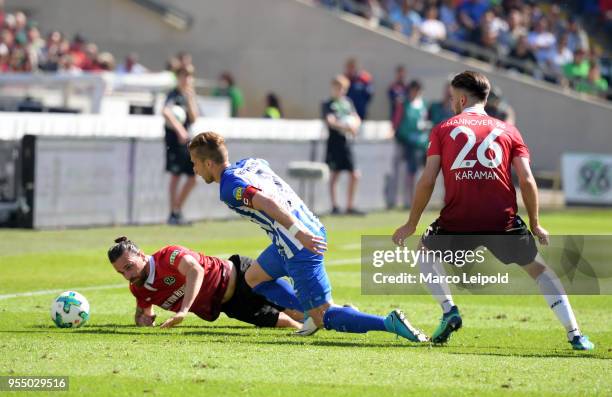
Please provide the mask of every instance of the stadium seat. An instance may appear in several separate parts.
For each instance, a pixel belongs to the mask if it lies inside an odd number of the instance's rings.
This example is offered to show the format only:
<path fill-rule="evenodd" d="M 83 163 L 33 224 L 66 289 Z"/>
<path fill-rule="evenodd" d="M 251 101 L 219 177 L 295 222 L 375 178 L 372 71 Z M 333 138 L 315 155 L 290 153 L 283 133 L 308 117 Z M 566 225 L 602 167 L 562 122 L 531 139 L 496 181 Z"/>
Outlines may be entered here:
<path fill-rule="evenodd" d="M 307 203 L 306 203 L 309 208 L 315 208 L 315 191 L 317 182 L 326 182 L 329 178 L 329 168 L 325 163 L 305 161 L 293 161 L 288 164 L 288 175 L 292 178 L 297 179 L 299 183 L 299 193 L 300 197 L 306 197 Z"/>

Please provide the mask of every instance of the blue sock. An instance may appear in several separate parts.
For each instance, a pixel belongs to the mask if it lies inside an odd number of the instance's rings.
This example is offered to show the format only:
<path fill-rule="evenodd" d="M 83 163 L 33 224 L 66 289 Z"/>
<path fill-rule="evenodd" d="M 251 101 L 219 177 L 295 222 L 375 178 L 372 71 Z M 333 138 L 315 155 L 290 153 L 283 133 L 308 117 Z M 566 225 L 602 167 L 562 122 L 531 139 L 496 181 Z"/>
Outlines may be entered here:
<path fill-rule="evenodd" d="M 261 283 L 252 289 L 254 292 L 265 297 L 269 301 L 279 306 L 289 309 L 296 310 L 302 312 L 304 311 L 302 306 L 297 297 L 291 284 L 284 279 L 280 278 L 270 281 Z"/>
<path fill-rule="evenodd" d="M 360 312 L 350 307 L 342 307 L 332 306 L 327 309 L 324 315 L 323 321 L 326 329 L 333 329 L 339 332 L 361 333 L 365 333 L 369 331 L 386 331 L 383 317 L 382 317 Z"/>

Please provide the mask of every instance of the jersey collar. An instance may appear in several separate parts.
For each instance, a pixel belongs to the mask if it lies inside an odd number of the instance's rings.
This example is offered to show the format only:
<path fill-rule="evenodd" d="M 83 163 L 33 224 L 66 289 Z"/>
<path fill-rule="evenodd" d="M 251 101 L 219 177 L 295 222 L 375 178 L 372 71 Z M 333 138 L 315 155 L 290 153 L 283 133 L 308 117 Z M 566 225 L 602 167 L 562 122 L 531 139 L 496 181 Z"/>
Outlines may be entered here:
<path fill-rule="evenodd" d="M 464 113 L 474 113 L 482 115 L 487 115 L 486 111 L 485 111 L 483 106 L 473 106 L 466 108 L 461 112 Z"/>
<path fill-rule="evenodd" d="M 145 282 L 144 287 L 150 290 L 156 291 L 156 289 L 152 287 L 153 283 L 155 279 L 155 261 L 153 256 L 151 255 L 149 258 L 149 274 Z"/>

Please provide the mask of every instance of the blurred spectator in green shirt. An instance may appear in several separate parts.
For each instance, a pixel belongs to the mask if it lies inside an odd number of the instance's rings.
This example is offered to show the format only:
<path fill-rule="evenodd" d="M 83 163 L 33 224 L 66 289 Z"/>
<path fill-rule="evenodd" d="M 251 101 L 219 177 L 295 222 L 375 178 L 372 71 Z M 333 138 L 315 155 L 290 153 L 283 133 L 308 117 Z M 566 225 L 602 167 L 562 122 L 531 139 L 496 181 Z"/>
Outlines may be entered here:
<path fill-rule="evenodd" d="M 232 75 L 228 71 L 221 74 L 219 81 L 219 85 L 213 92 L 213 96 L 218 97 L 227 97 L 230 99 L 231 111 L 231 117 L 238 117 L 240 109 L 244 106 L 244 101 L 242 93 L 240 89 L 236 86 Z"/>
<path fill-rule="evenodd" d="M 599 66 L 596 64 L 592 64 L 589 70 L 587 78 L 579 81 L 575 84 L 576 91 L 598 96 L 604 97 L 608 90 L 608 83 L 601 75 Z"/>
<path fill-rule="evenodd" d="M 574 54 L 574 61 L 563 66 L 563 71 L 565 76 L 571 83 L 579 79 L 586 79 L 589 73 L 589 63 L 585 56 L 585 51 L 582 49 L 577 49 Z"/>

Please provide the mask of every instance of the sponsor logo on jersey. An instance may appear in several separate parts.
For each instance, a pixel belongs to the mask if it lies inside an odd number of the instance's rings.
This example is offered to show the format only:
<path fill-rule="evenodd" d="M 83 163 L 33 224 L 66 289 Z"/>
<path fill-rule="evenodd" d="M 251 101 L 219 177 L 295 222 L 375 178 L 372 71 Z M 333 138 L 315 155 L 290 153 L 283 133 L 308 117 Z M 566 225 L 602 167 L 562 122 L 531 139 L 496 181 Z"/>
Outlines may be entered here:
<path fill-rule="evenodd" d="M 233 194 L 234 198 L 238 201 L 242 201 L 243 197 L 243 189 L 242 187 L 238 187 L 233 190 Z"/>
<path fill-rule="evenodd" d="M 174 265 L 174 262 L 177 256 L 180 252 L 181 251 L 177 249 L 172 252 L 169 261 L 170 265 Z"/>
<path fill-rule="evenodd" d="M 164 278 L 163 282 L 167 285 L 169 286 L 175 283 L 176 281 L 175 277 L 171 276 L 168 276 Z"/>
<path fill-rule="evenodd" d="M 178 289 L 173 292 L 174 293 L 159 306 L 163 308 L 164 309 L 169 310 L 176 302 L 184 296 L 184 285 Z"/>

